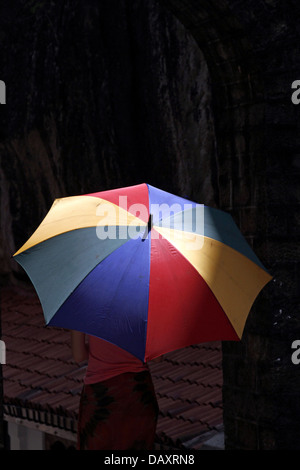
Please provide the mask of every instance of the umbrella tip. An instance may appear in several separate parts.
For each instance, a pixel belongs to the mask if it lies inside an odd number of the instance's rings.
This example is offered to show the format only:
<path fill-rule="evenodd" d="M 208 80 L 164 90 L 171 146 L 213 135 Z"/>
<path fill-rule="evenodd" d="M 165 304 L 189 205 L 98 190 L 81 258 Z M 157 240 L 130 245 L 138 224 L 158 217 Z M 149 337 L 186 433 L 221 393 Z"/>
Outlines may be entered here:
<path fill-rule="evenodd" d="M 146 229 L 142 238 L 142 241 L 146 241 L 145 240 L 150 232 L 152 228 L 153 218 L 153 216 L 150 212 L 148 222 Z"/>

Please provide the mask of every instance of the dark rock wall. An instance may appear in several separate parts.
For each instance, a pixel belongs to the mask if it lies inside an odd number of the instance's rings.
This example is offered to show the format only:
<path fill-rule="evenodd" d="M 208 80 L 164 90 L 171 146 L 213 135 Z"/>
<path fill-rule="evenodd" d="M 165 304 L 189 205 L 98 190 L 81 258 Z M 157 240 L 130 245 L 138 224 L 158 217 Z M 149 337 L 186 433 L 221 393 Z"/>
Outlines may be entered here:
<path fill-rule="evenodd" d="M 172 0 L 34 1 L 13 1 L 0 6 L 1 32 L 0 79 L 7 83 L 7 104 L 1 107 L 0 145 L 1 219 L 1 274 L 7 278 L 18 273 L 10 255 L 30 234 L 45 214 L 55 197 L 88 192 L 145 181 L 162 188 L 230 211 L 248 240 L 275 278 L 258 297 L 250 315 L 242 343 L 223 345 L 225 443 L 228 449 L 300 449 L 299 367 L 291 362 L 291 341 L 300 338 L 299 305 L 300 258 L 299 253 L 299 109 L 291 101 L 291 83 L 300 78 L 299 4 L 294 0 Z"/>
<path fill-rule="evenodd" d="M 211 169 L 215 156 L 215 141 L 209 75 L 203 55 L 193 38 L 173 15 L 161 7 L 156 0 L 55 1 L 51 2 L 29 0 L 11 3 L 7 9 L 3 7 L 2 28 L 3 54 L 1 72 L 7 87 L 7 104 L 1 108 L 2 118 L 0 151 L 1 205 L 1 246 L 0 259 L 1 273 L 9 277 L 12 272 L 22 273 L 9 256 L 26 240 L 42 219 L 55 198 L 145 182 L 180 195 L 208 203 L 215 203 Z"/>
<path fill-rule="evenodd" d="M 292 342 L 300 338 L 299 271 L 300 262 L 299 243 L 299 107 L 291 102 L 291 83 L 300 77 L 299 5 L 296 1 L 258 0 L 198 1 L 190 0 L 162 0 L 163 5 L 171 9 L 193 35 L 204 54 L 211 79 L 215 123 L 218 170 L 215 188 L 220 206 L 230 211 L 259 256 L 274 276 L 273 280 L 261 293 L 249 315 L 242 343 L 223 343 L 223 363 L 224 383 L 223 390 L 225 439 L 226 449 L 300 449 L 300 417 L 299 398 L 300 382 L 299 365 L 292 363 Z"/>

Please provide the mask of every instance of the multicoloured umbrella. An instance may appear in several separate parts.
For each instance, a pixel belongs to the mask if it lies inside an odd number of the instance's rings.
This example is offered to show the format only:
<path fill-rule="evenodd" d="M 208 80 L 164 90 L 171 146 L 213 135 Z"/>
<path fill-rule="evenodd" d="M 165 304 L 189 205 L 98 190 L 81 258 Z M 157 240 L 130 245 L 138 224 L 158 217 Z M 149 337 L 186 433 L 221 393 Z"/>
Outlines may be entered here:
<path fill-rule="evenodd" d="M 230 215 L 222 211 L 192 202 L 146 184 L 90 194 L 57 199 L 41 224 L 25 244 L 14 256 L 17 262 L 24 268 L 34 285 L 42 305 L 46 324 L 84 332 L 101 338 L 119 346 L 145 362 L 170 351 L 201 342 L 220 340 L 237 340 L 241 338 L 247 317 L 255 298 L 271 277 L 247 243 Z"/>

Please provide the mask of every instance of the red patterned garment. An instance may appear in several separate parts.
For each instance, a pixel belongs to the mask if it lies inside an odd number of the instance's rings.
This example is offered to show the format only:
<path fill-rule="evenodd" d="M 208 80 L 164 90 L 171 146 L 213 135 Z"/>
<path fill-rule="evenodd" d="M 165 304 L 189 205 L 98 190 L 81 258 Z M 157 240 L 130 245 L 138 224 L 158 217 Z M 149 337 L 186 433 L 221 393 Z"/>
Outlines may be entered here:
<path fill-rule="evenodd" d="M 80 402 L 78 426 L 78 435 L 77 450 L 153 450 L 158 413 L 158 405 L 150 373 L 146 370 L 141 372 L 129 372 L 118 375 L 104 381 L 92 384 L 84 384 Z"/>

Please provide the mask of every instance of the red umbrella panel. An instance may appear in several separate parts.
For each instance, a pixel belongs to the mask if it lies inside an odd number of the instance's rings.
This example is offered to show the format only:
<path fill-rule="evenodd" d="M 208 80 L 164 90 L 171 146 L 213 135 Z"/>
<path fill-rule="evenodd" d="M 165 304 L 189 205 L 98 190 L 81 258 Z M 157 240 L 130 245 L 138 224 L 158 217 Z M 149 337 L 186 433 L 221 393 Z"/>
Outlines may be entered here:
<path fill-rule="evenodd" d="M 254 300 L 271 277 L 244 238 L 230 215 L 220 210 L 201 205 L 146 184 L 133 186 L 79 196 L 68 197 L 55 200 L 44 220 L 30 238 L 14 256 L 30 277 L 40 298 L 46 324 L 84 332 L 110 342 L 124 349 L 145 362 L 170 351 L 201 342 L 220 340 L 240 340 L 246 320 Z"/>

